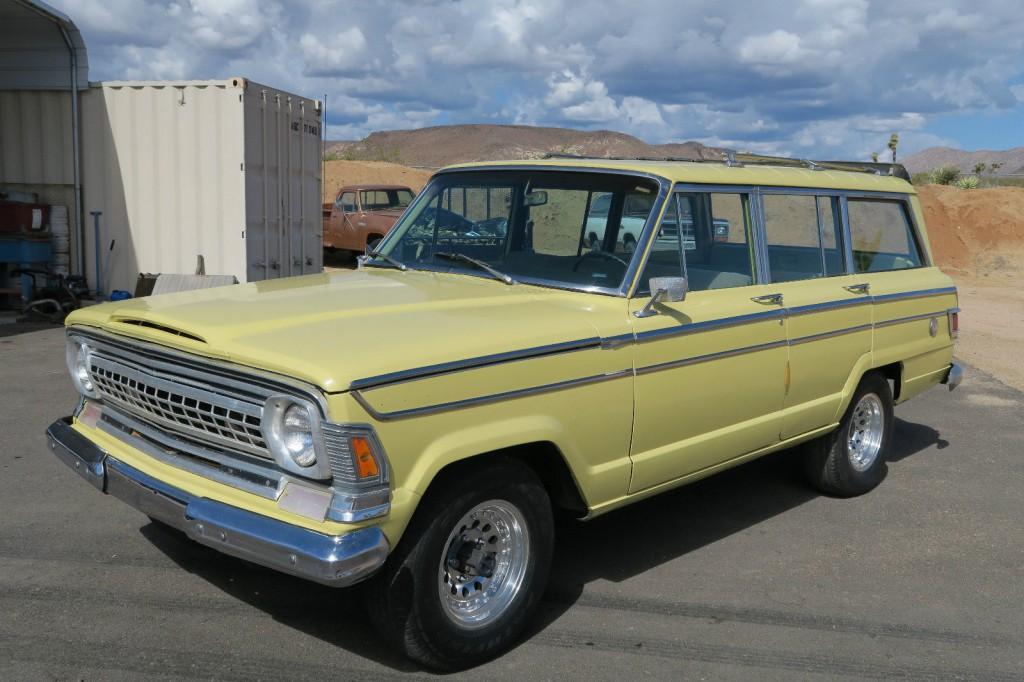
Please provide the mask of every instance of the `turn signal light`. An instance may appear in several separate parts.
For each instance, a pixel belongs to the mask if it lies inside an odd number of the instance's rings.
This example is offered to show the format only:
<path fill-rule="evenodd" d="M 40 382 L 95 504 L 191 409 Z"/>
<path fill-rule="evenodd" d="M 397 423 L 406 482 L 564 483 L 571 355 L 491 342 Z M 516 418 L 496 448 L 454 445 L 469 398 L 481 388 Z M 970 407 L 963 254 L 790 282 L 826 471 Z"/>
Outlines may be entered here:
<path fill-rule="evenodd" d="M 350 438 L 350 444 L 356 467 L 356 473 L 359 479 L 364 479 L 379 477 L 379 467 L 373 452 L 372 444 L 369 438 L 362 436 L 354 436 Z"/>

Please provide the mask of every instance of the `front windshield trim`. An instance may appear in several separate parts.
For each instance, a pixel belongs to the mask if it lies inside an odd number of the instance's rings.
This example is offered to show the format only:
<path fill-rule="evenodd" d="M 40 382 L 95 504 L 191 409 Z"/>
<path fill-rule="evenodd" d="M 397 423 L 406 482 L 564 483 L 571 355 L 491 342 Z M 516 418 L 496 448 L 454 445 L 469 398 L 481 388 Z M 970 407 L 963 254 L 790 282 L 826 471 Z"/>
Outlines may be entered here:
<path fill-rule="evenodd" d="M 629 176 L 650 179 L 658 184 L 658 192 L 620 285 L 616 287 L 603 287 L 596 285 L 582 285 L 556 280 L 516 275 L 516 282 L 549 288 L 615 296 L 627 298 L 639 271 L 641 259 L 660 219 L 666 201 L 673 183 L 665 177 L 647 172 L 623 169 L 553 165 L 515 164 L 502 164 L 446 168 L 438 170 L 405 210 L 406 213 L 414 211 L 430 194 L 431 187 L 441 175 L 462 173 L 504 171 L 574 172 Z M 482 278 L 480 272 L 469 268 L 447 267 L 438 267 L 423 263 L 407 264 L 408 269 L 461 274 Z M 387 252 L 393 241 L 399 239 L 395 230 L 391 230 L 378 245 L 377 250 Z"/>

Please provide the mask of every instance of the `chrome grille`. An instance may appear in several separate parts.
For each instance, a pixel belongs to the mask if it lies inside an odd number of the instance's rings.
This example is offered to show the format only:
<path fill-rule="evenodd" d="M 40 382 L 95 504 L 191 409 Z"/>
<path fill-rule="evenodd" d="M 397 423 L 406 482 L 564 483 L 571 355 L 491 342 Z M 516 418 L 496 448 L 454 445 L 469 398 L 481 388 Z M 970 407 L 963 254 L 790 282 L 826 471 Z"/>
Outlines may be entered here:
<path fill-rule="evenodd" d="M 127 365 L 99 355 L 91 355 L 90 360 L 90 372 L 95 385 L 104 398 L 130 414 L 170 431 L 194 440 L 270 458 L 260 429 L 262 405 L 225 395 L 202 387 L 184 384 L 171 378 L 159 377 L 140 368 Z"/>

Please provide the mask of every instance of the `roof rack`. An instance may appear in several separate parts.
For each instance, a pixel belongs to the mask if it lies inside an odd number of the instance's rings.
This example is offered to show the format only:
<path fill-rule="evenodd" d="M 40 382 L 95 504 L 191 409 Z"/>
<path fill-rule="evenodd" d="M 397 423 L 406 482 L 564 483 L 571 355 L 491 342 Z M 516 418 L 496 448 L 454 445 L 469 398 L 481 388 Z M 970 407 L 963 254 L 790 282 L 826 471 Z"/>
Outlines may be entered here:
<path fill-rule="evenodd" d="M 658 161 L 725 164 L 730 167 L 741 167 L 745 165 L 760 165 L 803 168 L 814 170 L 834 170 L 852 172 L 865 172 L 877 175 L 888 175 L 910 181 L 910 175 L 902 164 L 834 160 L 814 160 L 736 152 L 735 150 L 721 150 L 721 158 L 647 157 L 643 156 L 629 157 L 604 157 L 562 153 L 546 153 L 544 159 L 596 159 L 626 161 Z"/>

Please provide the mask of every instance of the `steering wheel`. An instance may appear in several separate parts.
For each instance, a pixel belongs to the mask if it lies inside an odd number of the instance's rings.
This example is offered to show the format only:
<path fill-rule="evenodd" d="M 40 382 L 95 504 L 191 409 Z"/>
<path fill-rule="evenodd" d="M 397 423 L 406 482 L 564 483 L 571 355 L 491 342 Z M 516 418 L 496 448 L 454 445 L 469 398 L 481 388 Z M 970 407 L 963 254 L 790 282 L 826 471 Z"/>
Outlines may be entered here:
<path fill-rule="evenodd" d="M 571 269 L 574 273 L 586 258 L 602 258 L 608 260 L 612 260 L 628 268 L 629 263 L 616 254 L 604 251 L 588 251 L 580 255 Z"/>

